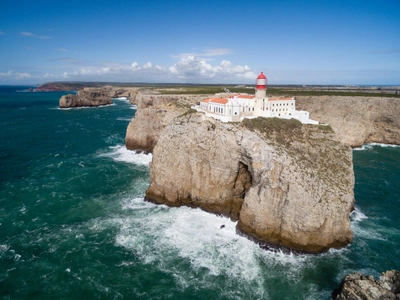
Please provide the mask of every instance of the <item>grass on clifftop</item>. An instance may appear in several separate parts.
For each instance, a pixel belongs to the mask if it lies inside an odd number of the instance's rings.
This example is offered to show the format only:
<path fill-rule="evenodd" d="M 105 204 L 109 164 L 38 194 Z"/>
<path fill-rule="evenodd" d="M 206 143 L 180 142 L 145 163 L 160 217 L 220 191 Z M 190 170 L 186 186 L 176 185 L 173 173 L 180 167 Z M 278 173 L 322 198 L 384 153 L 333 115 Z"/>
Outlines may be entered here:
<path fill-rule="evenodd" d="M 251 119 L 245 118 L 241 123 L 243 126 L 252 131 L 257 131 L 265 138 L 271 139 L 283 145 L 288 146 L 294 141 L 303 142 L 311 138 L 315 138 L 316 136 L 335 134 L 330 125 L 321 124 L 319 125 L 303 125 L 299 120 L 295 119 L 269 118 L 259 117 Z"/>
<path fill-rule="evenodd" d="M 280 131 L 286 131 L 298 129 L 301 129 L 302 124 L 299 120 L 295 119 L 283 119 L 275 117 L 273 118 L 269 118 L 259 117 L 251 119 L 246 118 L 241 122 L 245 127 L 252 131 L 257 130 L 261 133 L 269 133 L 273 131 L 277 132 Z"/>

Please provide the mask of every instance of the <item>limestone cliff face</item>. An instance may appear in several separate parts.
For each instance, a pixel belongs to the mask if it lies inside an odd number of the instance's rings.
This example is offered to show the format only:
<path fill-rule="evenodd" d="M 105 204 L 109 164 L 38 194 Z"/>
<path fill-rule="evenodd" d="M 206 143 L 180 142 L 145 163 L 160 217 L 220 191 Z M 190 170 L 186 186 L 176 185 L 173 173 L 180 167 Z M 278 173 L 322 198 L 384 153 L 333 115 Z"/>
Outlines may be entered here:
<path fill-rule="evenodd" d="M 353 147 L 360 146 L 364 143 L 370 143 L 374 142 L 392 144 L 400 144 L 400 98 L 372 97 L 358 97 L 336 96 L 305 96 L 301 97 L 296 97 L 296 108 L 309 111 L 312 118 L 324 123 L 330 124 L 337 135 L 338 140 L 349 144 Z"/>
<path fill-rule="evenodd" d="M 112 103 L 109 89 L 87 89 L 81 90 L 75 95 L 70 94 L 62 96 L 59 102 L 59 108 L 85 107 L 89 107 L 107 105 Z"/>
<path fill-rule="evenodd" d="M 125 141 L 127 149 L 132 150 L 139 150 L 148 152 L 152 151 L 162 130 L 176 117 L 188 111 L 190 106 L 204 98 L 204 95 L 159 95 L 145 90 L 135 93 L 131 99 L 131 103 L 137 104 L 138 109 L 135 116 L 129 124 L 127 128 Z"/>
<path fill-rule="evenodd" d="M 294 250 L 315 253 L 325 251 L 331 247 L 341 247 L 350 242 L 352 237 L 349 218 L 354 203 L 353 190 L 354 180 L 353 176 L 351 148 L 333 140 L 333 134 L 316 126 L 303 126 L 299 123 L 271 118 L 266 124 L 255 123 L 243 124 L 225 124 L 200 114 L 188 114 L 174 119 L 162 132 L 153 151 L 153 159 L 150 170 L 150 186 L 146 194 L 148 200 L 174 206 L 185 205 L 202 208 L 215 213 L 227 215 L 234 219 L 238 219 L 238 230 L 268 245 L 289 248 Z"/>
<path fill-rule="evenodd" d="M 147 152 L 151 152 L 156 144 L 161 132 L 174 118 L 183 113 L 183 111 L 174 109 L 148 107 L 148 108 L 141 109 L 136 112 L 135 116 L 129 124 L 127 128 L 125 141 L 127 150 L 139 150 Z"/>

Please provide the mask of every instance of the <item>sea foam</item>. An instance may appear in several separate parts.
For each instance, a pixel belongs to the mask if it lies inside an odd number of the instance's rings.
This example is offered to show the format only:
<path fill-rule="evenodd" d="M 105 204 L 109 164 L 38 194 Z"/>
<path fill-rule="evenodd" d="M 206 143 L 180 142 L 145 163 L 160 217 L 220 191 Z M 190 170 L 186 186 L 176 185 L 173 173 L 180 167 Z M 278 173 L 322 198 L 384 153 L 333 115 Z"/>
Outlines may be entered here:
<path fill-rule="evenodd" d="M 149 204 L 138 198 L 130 200 L 126 199 L 122 201 L 123 210 L 131 210 L 132 214 L 127 215 L 115 239 L 116 244 L 131 250 L 139 257 L 141 262 L 147 264 L 173 276 L 177 285 L 184 289 L 188 287 L 199 286 L 211 288 L 218 288 L 217 281 L 221 278 L 226 278 L 228 286 L 238 286 L 244 295 L 224 295 L 228 298 L 237 298 L 244 297 L 246 292 L 263 299 L 268 298 L 268 292 L 265 288 L 265 280 L 274 280 L 277 275 L 286 277 L 289 281 L 297 283 L 303 279 L 303 269 L 313 268 L 313 263 L 310 257 L 305 255 L 288 255 L 281 252 L 272 252 L 261 249 L 257 244 L 236 233 L 236 223 L 227 218 L 210 214 L 199 209 L 194 209 L 186 207 L 172 208 L 162 205 Z M 274 270 L 266 273 L 265 269 Z M 210 281 L 210 276 L 216 279 Z"/>
<path fill-rule="evenodd" d="M 106 153 L 103 153 L 98 156 L 103 157 L 109 157 L 113 159 L 114 161 L 123 162 L 139 165 L 143 165 L 148 166 L 152 159 L 152 154 L 138 153 L 134 151 L 128 150 L 127 150 L 125 146 L 121 145 L 116 145 L 118 146 L 111 146 L 109 147 L 110 151 Z"/>
<path fill-rule="evenodd" d="M 365 144 L 360 147 L 353 148 L 353 150 L 357 151 L 364 150 L 368 150 L 373 149 L 374 146 L 378 146 L 383 148 L 388 147 L 390 147 L 395 148 L 400 147 L 399 145 L 388 144 L 378 143 L 371 143 L 369 144 Z"/>

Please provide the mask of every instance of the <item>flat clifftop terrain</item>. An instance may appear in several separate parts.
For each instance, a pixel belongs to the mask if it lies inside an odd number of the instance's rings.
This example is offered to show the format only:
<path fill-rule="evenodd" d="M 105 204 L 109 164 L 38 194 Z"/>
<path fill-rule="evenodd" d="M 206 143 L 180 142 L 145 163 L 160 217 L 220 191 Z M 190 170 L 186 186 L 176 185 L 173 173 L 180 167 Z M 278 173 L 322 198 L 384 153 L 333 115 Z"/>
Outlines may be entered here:
<path fill-rule="evenodd" d="M 360 146 L 365 143 L 375 143 L 400 144 L 400 98 L 380 97 L 372 97 L 358 96 L 354 97 L 346 96 L 301 96 L 296 98 L 296 108 L 309 111 L 312 118 L 321 122 L 329 124 L 336 133 L 337 139 L 354 147 Z"/>

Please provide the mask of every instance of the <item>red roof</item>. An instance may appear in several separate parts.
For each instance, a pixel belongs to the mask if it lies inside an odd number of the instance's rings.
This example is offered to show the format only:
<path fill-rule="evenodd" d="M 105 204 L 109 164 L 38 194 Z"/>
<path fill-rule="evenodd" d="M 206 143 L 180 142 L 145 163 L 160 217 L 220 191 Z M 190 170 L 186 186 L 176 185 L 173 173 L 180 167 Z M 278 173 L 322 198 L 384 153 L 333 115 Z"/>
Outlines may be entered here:
<path fill-rule="evenodd" d="M 236 98 L 249 99 L 253 99 L 256 97 L 253 95 L 240 95 Z"/>
<path fill-rule="evenodd" d="M 266 77 L 263 73 L 262 71 L 261 74 L 256 78 L 259 79 L 266 79 Z"/>
<path fill-rule="evenodd" d="M 228 103 L 228 100 L 225 98 L 214 98 L 210 100 L 210 102 L 222 104 L 224 104 Z"/>

